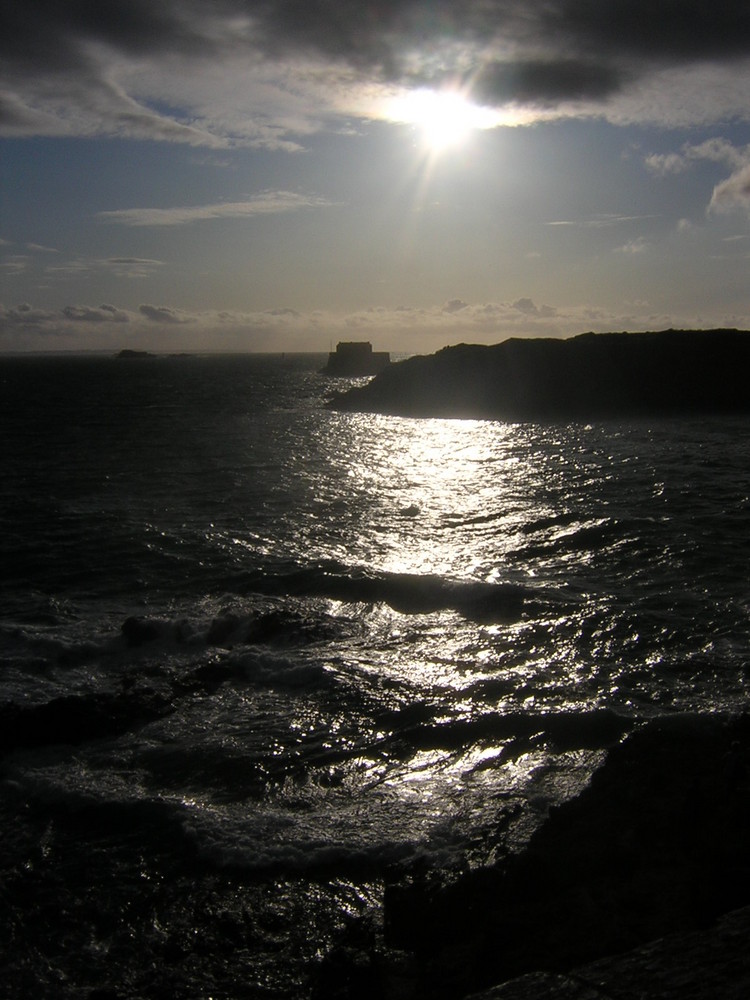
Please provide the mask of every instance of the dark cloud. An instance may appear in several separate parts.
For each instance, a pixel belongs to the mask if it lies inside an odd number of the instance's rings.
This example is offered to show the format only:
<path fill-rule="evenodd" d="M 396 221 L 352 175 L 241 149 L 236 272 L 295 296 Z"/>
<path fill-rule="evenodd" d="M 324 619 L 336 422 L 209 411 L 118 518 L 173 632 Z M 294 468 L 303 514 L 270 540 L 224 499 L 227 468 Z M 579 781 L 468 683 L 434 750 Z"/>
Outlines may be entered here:
<path fill-rule="evenodd" d="M 10 63 L 35 69 L 62 70 L 83 67 L 91 62 L 86 49 L 89 43 L 104 44 L 123 53 L 140 54 L 155 51 L 208 52 L 212 46 L 210 33 L 205 30 L 205 22 L 197 15 L 201 5 L 189 2 L 177 3 L 172 0 L 161 0 L 158 4 L 148 0 L 110 0 L 106 3 L 93 3 L 88 0 L 25 0 L 25 3 L 5 3 L 0 10 L 0 55 Z"/>
<path fill-rule="evenodd" d="M 507 102 L 539 104 L 554 104 L 560 101 L 596 98 L 604 98 L 619 91 L 630 75 L 628 71 L 608 64 L 566 59 L 505 62 L 492 62 L 483 66 L 473 81 L 472 93 L 475 99 L 483 103 L 500 104 Z"/>
<path fill-rule="evenodd" d="M 608 95 L 628 74 L 624 68 L 633 63 L 673 63 L 742 57 L 750 53 L 750 5 L 744 0 L 603 0 L 380 0 L 270 0 L 261 3 L 249 0 L 241 5 L 255 20 L 255 42 L 271 53 L 295 47 L 314 51 L 364 67 L 377 68 L 385 77 L 404 79 L 427 72 L 419 63 L 433 65 L 435 74 L 455 68 L 441 62 L 440 47 L 454 42 L 477 47 L 477 51 L 503 50 L 506 68 L 496 67 L 487 77 L 503 83 L 499 95 L 533 100 Z"/>
<path fill-rule="evenodd" d="M 750 50 L 750 5 L 744 0 L 609 0 L 563 0 L 556 4 L 551 4 L 545 21 L 553 30 L 555 26 L 580 47 L 649 59 L 664 59 L 671 62 L 732 58 L 747 55 Z"/>
<path fill-rule="evenodd" d="M 553 106 L 570 101 L 607 101 L 650 70 L 696 63 L 732 61 L 750 56 L 750 4 L 745 0 L 512 0 L 212 0 L 106 0 L 29 0 L 0 4 L 0 55 L 8 90 L 0 117 L 8 129 L 50 129 L 39 117 L 58 80 L 76 81 L 63 95 L 69 104 L 81 103 L 98 92 L 101 102 L 121 100 L 115 111 L 98 109 L 102 116 L 115 114 L 124 133 L 149 135 L 158 139 L 210 144 L 207 133 L 170 132 L 164 122 L 140 106 L 126 107 L 123 96 L 109 92 L 108 52 L 127 60 L 171 56 L 215 62 L 230 57 L 249 67 L 264 60 L 295 59 L 303 55 L 354 68 L 363 78 L 413 85 L 459 79 L 473 81 L 478 99 L 487 102 Z M 33 97 L 23 102 L 24 81 Z"/>

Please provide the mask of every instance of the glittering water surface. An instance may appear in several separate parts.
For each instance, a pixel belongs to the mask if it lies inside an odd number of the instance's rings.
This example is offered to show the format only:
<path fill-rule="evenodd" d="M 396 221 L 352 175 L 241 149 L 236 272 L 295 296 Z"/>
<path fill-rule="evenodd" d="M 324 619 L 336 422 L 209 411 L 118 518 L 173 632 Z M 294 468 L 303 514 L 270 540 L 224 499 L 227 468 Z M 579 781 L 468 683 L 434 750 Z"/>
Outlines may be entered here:
<path fill-rule="evenodd" d="M 321 358 L 5 359 L 0 362 L 1 453 L 0 708 L 2 715 L 3 931 L 10 996 L 83 996 L 86 990 L 117 985 L 117 996 L 307 997 L 311 971 L 347 920 L 379 911 L 383 884 L 418 867 L 445 872 L 488 863 L 522 842 L 551 803 L 576 792 L 610 744 L 640 721 L 661 713 L 744 708 L 747 682 L 750 530 L 750 420 L 737 418 L 544 425 L 413 419 L 330 412 L 321 405 L 334 383 L 317 373 Z"/>

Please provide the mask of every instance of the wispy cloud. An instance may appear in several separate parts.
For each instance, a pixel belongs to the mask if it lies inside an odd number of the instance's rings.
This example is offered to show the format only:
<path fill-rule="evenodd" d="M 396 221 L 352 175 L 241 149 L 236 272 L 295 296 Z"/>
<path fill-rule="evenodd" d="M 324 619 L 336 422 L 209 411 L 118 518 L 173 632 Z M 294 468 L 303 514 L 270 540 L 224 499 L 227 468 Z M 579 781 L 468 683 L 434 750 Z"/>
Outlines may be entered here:
<path fill-rule="evenodd" d="M 97 217 L 104 222 L 134 227 L 156 227 L 185 225 L 205 220 L 250 218 L 261 215 L 285 213 L 310 208 L 328 207 L 333 203 L 322 198 L 283 191 L 268 191 L 248 200 L 240 202 L 223 202 L 205 205 L 167 208 L 137 208 L 99 212 Z"/>
<path fill-rule="evenodd" d="M 546 225 L 553 227 L 591 228 L 595 229 L 616 226 L 621 224 L 641 221 L 654 218 L 654 215 L 628 215 L 616 213 L 600 213 L 593 216 L 579 219 L 561 220 L 553 220 L 546 223 Z"/>
<path fill-rule="evenodd" d="M 31 263 L 31 258 L 27 255 L 12 254 L 4 256 L 0 263 L 0 270 L 7 275 L 14 275 L 21 274 L 27 270 Z"/>
<path fill-rule="evenodd" d="M 149 277 L 158 269 L 162 267 L 164 262 L 156 259 L 133 257 L 110 257 L 100 262 L 101 266 L 119 278 L 130 279 L 141 279 Z"/>
<path fill-rule="evenodd" d="M 44 268 L 44 273 L 53 277 L 82 277 L 88 274 L 96 275 L 106 272 L 120 278 L 133 279 L 139 279 L 151 276 L 156 270 L 164 265 L 163 261 L 157 259 L 134 257 L 120 257 L 98 258 L 75 257 L 63 260 L 59 263 L 49 264 Z"/>

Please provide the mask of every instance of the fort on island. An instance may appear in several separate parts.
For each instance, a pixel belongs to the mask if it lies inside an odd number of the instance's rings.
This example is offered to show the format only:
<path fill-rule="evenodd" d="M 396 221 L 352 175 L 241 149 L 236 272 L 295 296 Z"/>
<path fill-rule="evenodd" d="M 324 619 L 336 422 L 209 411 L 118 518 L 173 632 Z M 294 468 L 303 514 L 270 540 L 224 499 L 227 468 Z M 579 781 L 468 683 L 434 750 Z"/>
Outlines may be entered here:
<path fill-rule="evenodd" d="M 335 352 L 329 353 L 327 366 L 322 370 L 327 374 L 338 376 L 359 376 L 376 375 L 390 364 L 390 356 L 388 352 L 374 352 L 370 342 L 339 342 Z"/>

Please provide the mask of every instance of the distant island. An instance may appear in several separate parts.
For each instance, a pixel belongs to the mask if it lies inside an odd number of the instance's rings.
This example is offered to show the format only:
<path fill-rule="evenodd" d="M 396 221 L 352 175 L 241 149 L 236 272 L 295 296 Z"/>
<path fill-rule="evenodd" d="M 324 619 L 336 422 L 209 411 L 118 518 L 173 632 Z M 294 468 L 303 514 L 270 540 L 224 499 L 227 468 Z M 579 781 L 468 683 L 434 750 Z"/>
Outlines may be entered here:
<path fill-rule="evenodd" d="M 374 352 L 370 342 L 339 342 L 335 352 L 329 352 L 327 365 L 323 368 L 323 373 L 336 376 L 351 376 L 349 377 L 376 375 L 390 365 L 390 355 L 386 352 Z"/>
<path fill-rule="evenodd" d="M 116 354 L 116 358 L 121 359 L 139 359 L 165 357 L 174 358 L 185 358 L 194 356 L 188 352 L 174 352 L 164 355 L 157 355 L 145 350 L 128 349 L 126 348 L 121 350 Z"/>
<path fill-rule="evenodd" d="M 150 357 L 154 356 L 149 352 L 144 350 L 126 349 L 121 349 L 116 356 L 120 359 L 137 359 Z"/>
<path fill-rule="evenodd" d="M 574 419 L 723 412 L 750 412 L 750 332 L 731 329 L 701 330 L 671 330 L 643 333 L 587 333 L 567 339 L 541 338 L 513 338 L 492 346 L 459 344 L 428 356 L 416 356 L 388 366 L 369 383 L 337 394 L 327 404 L 334 409 L 411 416 L 480 418 L 518 420 Z"/>

